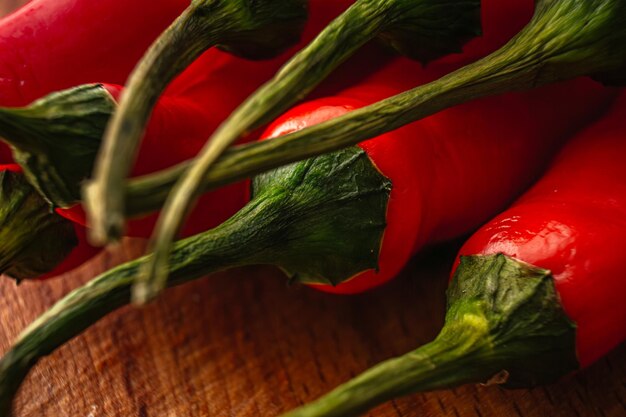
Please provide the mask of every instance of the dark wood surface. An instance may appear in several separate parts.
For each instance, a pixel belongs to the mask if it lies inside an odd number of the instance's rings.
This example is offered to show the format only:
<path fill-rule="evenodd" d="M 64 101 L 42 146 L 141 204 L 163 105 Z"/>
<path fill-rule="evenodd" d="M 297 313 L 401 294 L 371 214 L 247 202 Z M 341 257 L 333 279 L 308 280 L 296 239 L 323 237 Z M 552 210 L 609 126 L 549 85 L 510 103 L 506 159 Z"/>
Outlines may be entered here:
<path fill-rule="evenodd" d="M 21 5 L 26 3 L 30 0 L 0 0 L 0 16 L 6 15 L 7 14 L 15 9 Z"/>
<path fill-rule="evenodd" d="M 97 416 L 274 416 L 312 399 L 381 360 L 407 351 L 432 339 L 442 323 L 447 270 L 455 247 L 426 252 L 415 260 L 395 282 L 373 293 L 351 297 L 331 296 L 300 287 L 288 287 L 280 272 L 267 267 L 249 268 L 223 273 L 171 290 L 155 304 L 144 309 L 125 308 L 113 314 L 38 364 L 24 385 L 17 402 L 17 417 Z M 440 416 L 515 417 L 626 416 L 626 348 L 622 347 L 591 368 L 551 386 L 529 390 L 508 391 L 497 387 L 466 386 L 455 390 L 411 396 L 385 405 L 372 412 L 371 416 L 435 417 Z M 4 352 L 17 333 L 61 296 L 96 273 L 141 251 L 142 242 L 127 242 L 122 248 L 99 257 L 76 273 L 63 278 L 41 283 L 25 283 L 18 287 L 8 280 L 0 282 L 0 347 Z"/>
<path fill-rule="evenodd" d="M 395 282 L 373 293 L 352 297 L 330 296 L 300 287 L 288 287 L 279 271 L 269 268 L 248 268 L 220 274 L 167 292 L 158 302 L 144 309 L 125 308 L 106 318 L 38 364 L 25 383 L 17 401 L 17 417 L 192 416 L 273 416 L 313 399 L 379 361 L 414 348 L 432 339 L 442 323 L 446 278 L 454 246 L 419 256 Z M 448 417 L 547 417 L 619 417 L 626 416 L 626 347 L 622 347 L 592 367 L 551 386 L 529 390 L 508 391 L 497 387 L 468 386 L 449 391 L 410 396 L 387 404 L 369 414 L 376 417 Z M 17 288 L 11 280 L 0 280 L 0 348 L 3 353 L 21 330 L 68 291 L 109 267 L 142 252 L 142 242 L 128 242 L 116 250 L 103 254 L 77 272 L 53 281 L 25 283 Z M 6 13 L 22 1 L 0 0 L 0 13 Z"/>

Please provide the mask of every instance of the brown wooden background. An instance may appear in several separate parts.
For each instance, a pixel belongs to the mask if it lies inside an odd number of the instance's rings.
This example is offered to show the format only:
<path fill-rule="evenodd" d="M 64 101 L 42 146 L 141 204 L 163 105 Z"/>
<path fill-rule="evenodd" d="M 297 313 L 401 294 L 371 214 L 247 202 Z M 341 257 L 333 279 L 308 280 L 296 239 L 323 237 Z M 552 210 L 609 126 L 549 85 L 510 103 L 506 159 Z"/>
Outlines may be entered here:
<path fill-rule="evenodd" d="M 0 15 L 4 15 L 8 13 L 22 4 L 24 4 L 28 2 L 28 0 L 0 0 Z"/>
<path fill-rule="evenodd" d="M 298 287 L 288 288 L 280 273 L 270 268 L 248 268 L 221 274 L 170 291 L 157 303 L 143 310 L 126 308 L 110 316 L 39 364 L 25 384 L 18 400 L 18 417 L 183 416 L 273 416 L 314 398 L 378 361 L 409 350 L 432 339 L 441 325 L 447 272 L 454 247 L 423 254 L 411 264 L 399 279 L 379 291 L 354 297 L 334 297 Z M 530 390 L 508 391 L 495 387 L 469 386 L 450 391 L 411 396 L 383 406 L 370 414 L 376 417 L 461 417 L 626 416 L 626 348 L 622 347 L 593 367 L 556 385 Z M 17 333 L 62 295 L 98 272 L 140 251 L 141 242 L 128 242 L 115 254 L 107 253 L 71 276 L 44 283 L 26 283 L 18 287 L 7 280 L 0 282 L 1 348 L 4 352 Z"/>
<path fill-rule="evenodd" d="M 17 404 L 17 417 L 190 416 L 274 416 L 312 399 L 381 360 L 407 351 L 432 339 L 442 323 L 446 277 L 456 247 L 452 246 L 420 255 L 395 282 L 376 292 L 354 297 L 335 297 L 296 287 L 287 287 L 280 273 L 270 268 L 249 268 L 220 274 L 170 291 L 154 305 L 142 310 L 125 308 L 107 318 L 38 364 L 21 391 Z M 571 417 L 626 417 L 626 347 L 621 347 L 593 367 L 552 386 L 530 390 L 508 391 L 495 387 L 468 386 L 449 391 L 410 396 L 382 406 L 369 415 L 377 417 L 466 417 Z M 18 287 L 8 280 L 0 280 L 0 349 L 4 353 L 19 332 L 69 290 L 105 269 L 141 252 L 142 242 L 128 242 L 117 250 L 103 254 L 74 274 L 43 283 L 26 283 Z M 0 0 L 0 14 L 9 11 L 24 0 Z"/>

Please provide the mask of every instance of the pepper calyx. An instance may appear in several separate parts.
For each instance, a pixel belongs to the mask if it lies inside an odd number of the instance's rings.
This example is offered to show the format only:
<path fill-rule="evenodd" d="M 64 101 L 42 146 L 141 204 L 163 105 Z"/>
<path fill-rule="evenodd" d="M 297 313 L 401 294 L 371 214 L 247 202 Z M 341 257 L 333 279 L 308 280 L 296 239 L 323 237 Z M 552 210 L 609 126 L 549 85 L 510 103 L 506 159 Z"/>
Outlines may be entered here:
<path fill-rule="evenodd" d="M 385 401 L 407 394 L 454 387 L 468 383 L 496 383 L 508 387 L 530 386 L 550 382 L 579 367 L 575 352 L 575 326 L 564 312 L 560 304 L 550 272 L 502 255 L 462 257 L 448 292 L 448 306 L 444 327 L 435 340 L 407 354 L 382 362 L 315 401 L 288 413 L 283 417 L 327 417 L 356 416 Z"/>
<path fill-rule="evenodd" d="M 253 181 L 251 207 L 259 211 L 255 222 L 248 222 L 250 228 L 262 227 L 255 236 L 263 235 L 263 243 L 257 246 L 259 253 L 255 258 L 258 263 L 270 263 L 278 266 L 286 272 L 293 282 L 336 285 L 365 270 L 376 269 L 386 222 L 386 213 L 391 187 L 391 181 L 384 177 L 361 148 L 351 147 L 340 151 L 291 164 L 258 176 Z"/>
<path fill-rule="evenodd" d="M 506 370 L 507 377 L 503 385 L 509 387 L 525 387 L 552 382 L 579 367 L 575 341 L 576 326 L 564 312 L 554 285 L 554 280 L 550 272 L 502 254 L 463 257 L 448 292 L 448 311 L 446 317 L 446 326 L 466 320 L 474 314 L 483 319 L 489 328 L 484 341 L 489 347 L 488 361 L 501 362 L 500 366 L 495 366 L 493 375 Z"/>
<path fill-rule="evenodd" d="M 36 278 L 54 269 L 75 248 L 78 243 L 74 227 L 72 223 L 55 213 L 51 212 L 47 203 L 27 181 L 22 174 L 9 171 L 0 171 L 0 244 L 0 272 L 18 280 Z"/>
<path fill-rule="evenodd" d="M 101 84 L 89 84 L 50 94 L 24 108 L 0 108 L 0 135 L 12 148 L 15 161 L 20 164 L 27 178 L 45 199 L 54 207 L 68 207 L 81 200 L 80 183 L 91 174 L 95 158 L 99 148 L 105 127 L 116 106 L 115 100 Z"/>
<path fill-rule="evenodd" d="M 237 0 L 231 2 L 234 9 L 233 14 L 237 23 L 232 31 L 225 31 L 217 46 L 219 48 L 240 57 L 253 60 L 271 59 L 299 41 L 308 17 L 308 9 L 307 2 L 302 0 L 281 0 L 269 2 L 248 0 Z"/>
<path fill-rule="evenodd" d="M 395 1 L 393 9 L 390 14 L 388 28 L 383 30 L 379 36 L 383 41 L 403 55 L 421 62 L 425 64 L 433 60 L 451 53 L 460 53 L 464 44 L 473 38 L 482 34 L 481 13 L 481 5 L 479 0 L 443 2 L 438 0 L 434 1 L 421 1 L 410 0 L 406 1 Z"/>

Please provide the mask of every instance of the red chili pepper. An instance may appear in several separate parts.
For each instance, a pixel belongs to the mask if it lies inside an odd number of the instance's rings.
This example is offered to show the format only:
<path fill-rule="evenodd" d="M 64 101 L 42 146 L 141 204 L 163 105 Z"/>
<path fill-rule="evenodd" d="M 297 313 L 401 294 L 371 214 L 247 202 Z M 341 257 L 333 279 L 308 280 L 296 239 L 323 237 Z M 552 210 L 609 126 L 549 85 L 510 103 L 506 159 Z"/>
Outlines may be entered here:
<path fill-rule="evenodd" d="M 184 96 L 164 96 L 155 108 L 134 171 L 136 176 L 162 169 L 192 157 L 201 147 L 206 134 L 214 128 L 228 112 L 228 106 L 217 106 L 215 102 L 211 107 L 206 107 Z M 228 185 L 208 194 L 202 198 L 202 207 L 192 214 L 193 220 L 183 232 L 186 236 L 192 235 L 216 226 L 231 216 L 245 204 L 246 186 L 243 182 Z M 157 216 L 154 214 L 129 221 L 128 236 L 149 237 Z M 223 93 L 224 100 L 239 96 L 245 95 L 246 87 L 252 88 L 249 84 L 262 82 L 252 75 L 248 80 L 241 83 L 244 88 L 232 91 L 229 96 L 223 91 L 212 91 L 211 87 L 217 85 L 217 78 L 205 84 L 202 91 L 215 99 L 214 93 Z M 85 213 L 80 204 L 68 209 L 56 209 L 59 214 L 86 227 Z M 115 85 L 103 84 L 102 86 L 116 102 L 123 87 Z M 231 58 L 225 65 L 232 68 L 242 63 Z M 96 141 L 89 157 L 93 161 L 100 141 Z M 77 190 L 80 182 L 78 178 L 71 178 Z M 64 161 L 59 161 L 58 166 L 65 167 Z M 88 175 L 88 171 L 80 174 Z"/>
<path fill-rule="evenodd" d="M 249 264 L 275 264 L 304 282 L 336 282 L 376 266 L 383 232 L 388 223 L 380 253 L 380 274 L 368 272 L 348 282 L 347 293 L 370 288 L 383 282 L 399 269 L 414 250 L 425 243 L 468 231 L 509 201 L 535 176 L 560 140 L 598 112 L 613 94 L 586 80 L 578 80 L 525 93 L 481 100 L 440 114 L 364 144 L 362 148 L 354 147 L 292 164 L 255 177 L 252 201 L 231 219 L 214 229 L 178 242 L 172 254 L 170 285 L 178 285 L 220 269 Z M 42 354 L 47 354 L 109 312 L 129 302 L 133 279 L 150 258 L 144 257 L 107 272 L 63 300 L 28 330 L 0 363 L 0 408 L 7 410 L 21 380 Z M 389 93 L 388 86 L 376 87 L 373 83 L 351 91 L 362 100 L 341 96 L 305 104 L 296 108 L 270 129 L 269 133 L 296 129 L 363 105 L 363 100 Z M 485 339 L 482 316 L 469 315 L 465 321 L 478 327 L 457 335 L 455 326 L 441 340 L 452 341 L 467 335 L 482 343 Z M 455 377 L 461 379 L 477 369 L 472 363 L 484 360 L 480 349 L 463 358 Z M 365 390 L 349 397 L 369 404 L 373 401 Z M 430 371 L 453 349 L 425 364 Z M 445 367 L 438 370 L 444 385 L 448 373 Z M 374 382 L 366 389 L 380 389 L 387 385 Z M 486 380 L 498 372 L 491 367 L 487 369 Z M 3 375 L 19 375 L 15 378 L 4 378 Z M 352 415 L 339 411 L 335 416 Z M 399 374 L 391 368 L 391 378 Z M 410 380 L 410 374 L 399 382 Z"/>
<path fill-rule="evenodd" d="M 167 275 L 167 261 L 173 240 L 184 223 L 186 216 L 200 193 L 201 183 L 212 165 L 228 146 L 249 130 L 260 125 L 298 101 L 297 97 L 303 97 L 340 62 L 364 43 L 378 36 L 392 47 L 402 53 L 425 62 L 454 50 L 459 51 L 464 42 L 479 31 L 479 2 L 446 3 L 444 8 L 439 1 L 429 4 L 423 2 L 390 0 L 373 3 L 359 1 L 334 21 L 306 48 L 301 51 L 279 72 L 236 109 L 214 134 L 177 183 L 166 202 L 152 240 L 153 262 L 146 270 L 148 294 L 152 298 L 164 285 Z M 95 179 L 86 187 L 86 199 L 91 201 L 90 220 L 93 226 L 92 237 L 104 241 L 112 239 L 123 227 L 122 219 L 123 195 L 115 189 L 120 189 L 125 161 L 102 158 L 96 170 Z M 115 119 L 105 140 L 109 143 L 134 143 L 133 129 L 122 130 L 123 112 Z M 500 10 L 496 2 L 484 6 Z M 421 25 L 429 21 L 427 30 Z M 494 50 L 486 46 L 485 51 Z M 131 114 L 129 107 L 125 113 Z M 514 9 L 522 3 L 516 3 Z"/>
<path fill-rule="evenodd" d="M 58 204 L 78 201 L 80 182 L 90 174 L 105 123 L 119 98 L 122 87 L 104 83 L 101 88 L 94 86 L 83 86 L 63 92 L 60 100 L 58 93 L 23 109 L 0 109 L 0 131 L 17 150 L 19 160 L 30 174 L 30 178 L 48 199 Z M 154 110 L 133 174 L 140 175 L 155 171 L 193 157 L 218 124 L 246 97 L 280 67 L 290 56 L 286 53 L 275 59 L 258 62 L 241 59 L 213 48 L 204 54 L 173 82 Z M 192 214 L 192 220 L 183 231 L 183 235 L 188 236 L 213 227 L 230 217 L 246 203 L 247 186 L 243 183 L 227 185 L 203 197 L 200 205 Z M 310 10 L 311 18 L 300 46 L 311 38 L 346 4 L 320 0 L 312 1 Z M 380 51 L 371 51 L 369 56 L 362 55 L 356 63 L 347 65 L 344 70 L 354 77 L 364 76 L 384 63 L 386 58 Z M 127 235 L 132 236 L 147 237 L 153 228 L 156 214 L 131 221 Z M 81 225 L 85 226 L 85 217 L 81 206 L 75 206 L 67 209 L 57 209 L 57 213 Z M 78 247 L 72 254 L 74 260 L 62 266 L 74 265 L 91 257 L 91 252 Z M 346 83 L 347 76 L 341 74 L 320 90 L 328 92 Z M 367 59 L 375 58 L 378 62 L 368 66 L 356 66 Z M 79 244 L 88 247 L 81 233 Z M 5 246 L 2 251 L 10 250 Z"/>
<path fill-rule="evenodd" d="M 99 250 L 87 244 L 84 213 L 80 205 L 67 209 L 56 209 L 57 214 L 49 213 L 49 205 L 30 184 L 16 179 L 12 186 L 21 189 L 3 193 L 3 214 L 12 213 L 8 209 L 14 205 L 12 200 L 28 194 L 33 210 L 41 215 L 30 222 L 7 221 L 8 228 L 17 233 L 20 239 L 2 240 L 0 247 L 0 258 L 6 264 L 4 270 L 16 279 L 33 278 L 47 278 L 58 275 L 80 265 L 93 257 Z M 212 128 L 225 116 L 228 109 L 213 111 L 181 96 L 163 98 L 156 108 L 144 142 L 145 148 L 138 161 L 136 169 L 137 174 L 151 172 L 192 157 Z M 17 110 L 21 127 L 25 127 L 25 136 L 5 135 L 13 138 L 13 144 L 18 148 L 17 159 L 37 176 L 42 170 L 36 164 L 41 160 L 45 169 L 55 175 L 42 175 L 41 180 L 70 179 L 77 191 L 81 177 L 89 175 L 90 167 L 98 148 L 101 131 L 91 136 L 62 136 L 67 130 L 53 130 L 56 134 L 40 142 L 38 152 L 32 145 L 33 122 L 36 118 L 23 117 L 25 112 Z M 201 211 L 195 211 L 192 215 L 194 220 L 183 233 L 190 235 L 214 227 L 232 215 L 245 204 L 246 186 L 243 182 L 229 185 L 203 197 Z M 85 101 L 86 106 L 93 106 L 92 97 L 98 97 L 109 101 L 118 97 L 122 87 L 107 85 L 82 87 L 73 91 L 85 90 L 89 93 Z M 65 233 L 75 233 L 74 239 L 57 242 L 58 246 L 66 245 L 66 250 L 55 252 L 47 243 L 29 247 L 30 235 L 38 234 L 41 241 L 58 232 L 59 227 Z M 153 227 L 156 215 L 130 221 L 129 236 L 148 237 Z M 69 232 L 65 225 L 59 225 L 58 214 L 76 223 Z M 56 190 L 55 184 L 42 183 L 38 178 L 34 182 L 46 190 Z M 42 266 L 37 268 L 26 268 L 25 263 L 31 263 L 39 259 Z M 16 118 L 2 117 L 3 130 Z M 54 124 L 55 113 L 51 122 L 43 120 L 46 129 Z M 83 142 L 93 140 L 91 149 Z M 82 125 L 80 119 L 73 129 Z M 87 123 L 89 129 L 93 129 L 93 124 Z M 71 145 L 64 149 L 63 143 Z M 79 119 L 83 113 L 77 112 Z"/>
<path fill-rule="evenodd" d="M 205 53 L 172 82 L 147 128 L 146 143 L 141 148 L 138 162 L 134 167 L 133 175 L 140 175 L 168 167 L 196 155 L 205 140 L 240 102 L 272 75 L 296 50 L 304 45 L 339 12 L 347 7 L 351 0 L 312 0 L 309 9 L 310 16 L 301 41 L 289 51 L 274 59 L 256 62 L 242 59 L 214 48 Z M 0 109 L 0 128 L 7 139 L 19 149 L 22 141 L 28 141 L 27 147 L 31 163 L 52 158 L 49 154 L 51 148 L 59 154 L 52 164 L 58 175 L 41 175 L 36 169 L 29 178 L 38 178 L 38 188 L 53 204 L 66 208 L 81 199 L 78 183 L 91 174 L 92 156 L 86 157 L 84 147 L 99 148 L 104 126 L 118 102 L 122 90 L 117 85 L 107 84 L 106 88 L 116 102 L 108 106 L 100 103 L 105 99 L 80 87 L 75 94 L 70 90 L 66 91 L 61 106 L 58 99 L 53 102 L 38 101 L 28 109 Z M 346 82 L 350 75 L 357 78 L 377 69 L 386 61 L 379 50 L 372 57 L 376 62 L 363 65 L 355 71 L 356 65 L 345 65 L 351 73 L 337 78 L 320 91 L 332 92 L 331 88 Z M 85 165 L 85 162 L 63 157 L 72 147 L 80 146 L 80 157 L 88 161 L 89 169 L 76 172 L 75 163 Z M 71 77 L 75 86 L 79 80 L 90 76 L 84 71 L 74 71 Z M 95 111 L 89 108 L 90 99 L 103 108 Z M 84 139 L 80 136 L 90 136 L 90 143 L 80 144 Z M 52 83 L 41 87 L 48 91 L 54 87 Z M 106 81 L 113 76 L 108 74 L 98 81 Z M 63 165 L 70 166 L 64 171 L 73 171 L 71 175 L 63 171 Z M 73 54 L 81 55 L 77 47 Z M 35 140 L 32 133 L 42 137 Z M 360 62 L 367 62 L 362 54 Z M 24 166 L 28 172 L 32 168 Z"/>
<path fill-rule="evenodd" d="M 425 245 L 457 237 L 469 232 L 502 208 L 536 177 L 562 141 L 591 119 L 607 104 L 614 93 L 589 80 L 576 80 L 526 93 L 512 94 L 477 101 L 450 109 L 393 132 L 360 144 L 383 175 L 390 179 L 393 185 L 387 210 L 387 223 L 380 253 L 378 271 L 368 271 L 336 286 L 316 285 L 315 288 L 334 293 L 357 293 L 384 283 L 396 275 L 414 253 Z M 396 93 L 395 88 L 404 83 L 415 84 L 416 75 L 422 79 L 438 76 L 434 67 L 425 74 L 405 60 L 399 60 L 364 85 L 348 90 L 339 97 L 317 100 L 296 107 L 277 120 L 264 134 L 264 138 L 276 137 L 317 124 Z"/>
<path fill-rule="evenodd" d="M 449 388 L 468 383 L 502 384 L 508 387 L 528 387 L 552 382 L 582 367 L 586 367 L 626 339 L 626 305 L 623 301 L 626 283 L 622 276 L 624 253 L 626 247 L 626 169 L 622 158 L 626 150 L 626 93 L 622 95 L 610 113 L 580 134 L 563 150 L 546 175 L 507 210 L 477 231 L 463 247 L 448 294 L 448 310 L 444 327 L 434 341 L 406 355 L 381 363 L 311 404 L 289 413 L 285 417 L 310 417 L 356 415 L 392 398 L 410 393 Z"/>
<path fill-rule="evenodd" d="M 581 366 L 587 366 L 608 352 L 626 338 L 626 304 L 622 301 L 626 290 L 626 283 L 621 274 L 626 246 L 626 169 L 623 159 L 626 149 L 626 94 L 622 94 L 609 115 L 579 135 L 559 156 L 545 176 L 510 208 L 484 226 L 469 239 L 460 251 L 461 255 L 488 255 L 500 253 L 550 271 L 565 312 L 577 324 L 576 350 Z"/>
<path fill-rule="evenodd" d="M 154 254 L 143 274 L 147 297 L 154 297 L 166 282 L 171 244 L 193 201 L 203 190 L 297 160 L 338 150 L 393 130 L 449 107 L 475 99 L 508 92 L 528 90 L 542 85 L 584 76 L 589 76 L 602 82 L 616 85 L 625 81 L 626 49 L 620 47 L 626 40 L 626 10 L 620 0 L 605 0 L 581 3 L 577 0 L 537 0 L 533 20 L 501 49 L 474 63 L 434 81 L 308 129 L 290 134 L 281 141 L 268 142 L 230 150 L 227 155 L 218 158 L 231 141 L 246 131 L 247 124 L 238 121 L 252 120 L 264 110 L 257 108 L 262 99 L 256 93 L 223 124 L 197 158 L 188 164 L 186 171 L 169 172 L 152 178 L 154 189 L 176 181 L 164 207 L 150 247 Z M 100 200 L 110 200 L 110 205 L 92 204 L 95 235 L 113 237 L 121 228 L 123 201 L 128 194 L 112 191 Z M 102 195 L 88 192 L 90 202 L 98 200 Z M 258 94 L 265 95 L 268 84 Z M 123 187 L 120 180 L 117 191 Z"/>
<path fill-rule="evenodd" d="M 189 4 L 189 0 L 134 0 L 130 1 L 110 0 L 87 1 L 81 0 L 34 0 L 0 21 L 0 104 L 7 106 L 20 106 L 51 92 L 90 82 L 103 81 L 123 84 L 135 64 L 151 43 Z"/>

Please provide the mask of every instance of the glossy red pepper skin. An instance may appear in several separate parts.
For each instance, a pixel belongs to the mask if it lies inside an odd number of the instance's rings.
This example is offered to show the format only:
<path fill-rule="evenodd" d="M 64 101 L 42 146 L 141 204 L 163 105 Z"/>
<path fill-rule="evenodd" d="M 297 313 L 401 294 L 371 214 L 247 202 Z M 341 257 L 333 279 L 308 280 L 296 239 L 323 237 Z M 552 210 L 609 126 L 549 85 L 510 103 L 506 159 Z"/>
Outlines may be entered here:
<path fill-rule="evenodd" d="M 23 106 L 51 92 L 86 83 L 103 82 L 114 84 L 124 84 L 130 72 L 153 41 L 189 4 L 190 0 L 134 0 L 130 2 L 115 0 L 88 1 L 84 0 L 34 0 L 0 20 L 0 106 Z M 270 65 L 250 65 L 253 72 L 246 74 L 255 78 L 256 72 L 260 71 L 259 76 L 265 81 L 297 50 L 314 37 L 326 24 L 349 6 L 354 0 L 311 0 L 309 18 L 300 45 L 283 54 Z M 211 69 L 206 65 L 219 66 L 221 59 L 230 55 L 213 48 L 196 68 L 178 82 L 179 87 L 173 87 L 173 91 L 191 86 L 190 79 L 200 77 Z M 241 88 L 249 93 L 255 89 L 247 89 L 247 83 L 242 87 L 237 83 L 224 83 L 231 88 Z"/>
<path fill-rule="evenodd" d="M 102 81 L 122 84 L 136 63 L 151 43 L 189 4 L 189 0 L 135 0 L 131 1 L 107 0 L 92 1 L 78 0 L 34 0 L 0 21 L 0 104 L 6 106 L 26 105 L 33 100 L 51 92 L 86 83 Z"/>
<path fill-rule="evenodd" d="M 614 96 L 614 91 L 604 88 L 590 80 L 582 79 L 519 94 L 512 94 L 480 100 L 447 110 L 383 136 L 364 142 L 360 146 L 365 150 L 376 167 L 391 181 L 393 185 L 387 211 L 387 226 L 383 238 L 379 261 L 379 272 L 367 271 L 337 286 L 315 285 L 320 290 L 336 293 L 358 293 L 382 284 L 396 275 L 414 253 L 425 245 L 461 236 L 475 228 L 501 210 L 538 176 L 562 141 L 599 113 Z M 434 66 L 427 72 L 408 70 L 412 63 L 399 60 L 364 85 L 346 91 L 341 96 L 309 102 L 295 108 L 276 121 L 265 134 L 263 138 L 279 136 L 332 118 L 398 92 L 389 85 L 407 82 L 415 84 L 418 78 L 429 78 L 437 75 Z M 396 75 L 401 72 L 407 74 L 421 74 L 411 80 Z"/>
<path fill-rule="evenodd" d="M 133 174 L 140 175 L 156 171 L 193 157 L 202 146 L 206 137 L 219 123 L 227 110 L 222 108 L 217 111 L 207 108 L 184 96 L 164 96 L 159 102 L 154 111 Z M 216 226 L 231 216 L 246 203 L 247 185 L 241 182 L 220 188 L 202 197 L 199 205 L 192 214 L 192 219 L 183 231 L 184 236 L 192 235 Z M 128 236 L 149 237 L 156 221 L 157 214 L 129 221 Z M 82 206 L 78 205 L 68 209 L 57 209 L 57 213 L 83 226 L 87 223 Z M 123 88 L 116 85 L 104 84 L 104 88 L 117 100 Z M 237 91 L 230 95 L 238 96 Z"/>
<path fill-rule="evenodd" d="M 460 255 L 501 253 L 551 271 L 555 280 L 555 285 L 566 314 L 577 324 L 577 353 L 582 366 L 589 365 L 626 339 L 626 304 L 623 299 L 626 292 L 626 281 L 623 276 L 624 254 L 626 250 L 626 166 L 622 157 L 626 152 L 626 95 L 622 94 L 610 113 L 578 135 L 559 155 L 547 173 L 526 193 L 507 210 L 485 225 L 466 242 L 460 251 Z"/>
<path fill-rule="evenodd" d="M 204 145 L 206 140 L 222 121 L 250 94 L 270 77 L 299 49 L 312 39 L 325 25 L 349 6 L 354 0 L 312 0 L 309 9 L 310 16 L 300 42 L 288 51 L 271 60 L 253 61 L 242 59 L 214 48 L 206 52 L 173 82 L 159 101 L 153 112 L 132 175 L 141 175 L 157 171 L 194 157 Z M 202 197 L 182 232 L 182 236 L 189 236 L 214 227 L 230 217 L 246 203 L 247 184 L 240 183 L 226 186 Z M 129 222 L 127 232 L 128 236 L 143 237 L 150 236 L 158 215 L 155 214 Z M 82 207 L 76 206 L 70 209 L 59 209 L 58 213 L 85 226 L 86 220 Z M 345 74 L 340 74 L 320 89 L 328 94 L 347 82 Z M 103 84 L 115 101 L 119 99 L 123 87 L 114 84 Z M 362 75 L 374 70 L 354 70 L 355 66 L 351 64 L 347 68 L 353 76 L 358 72 Z M 384 59 L 382 52 L 369 50 L 378 59 Z M 253 139 L 252 135 L 243 141 Z"/>
<path fill-rule="evenodd" d="M 475 61 L 486 56 L 501 47 L 522 29 L 530 20 L 534 12 L 534 0 L 511 0 L 507 1 L 495 0 L 481 0 L 481 8 L 482 36 L 471 39 L 468 43 L 464 45 L 462 54 L 453 54 L 443 57 L 437 61 L 440 64 L 452 65 L 465 64 Z"/>
<path fill-rule="evenodd" d="M 7 54 L 15 48 L 25 48 L 17 69 L 8 56 L 4 68 L 0 63 L 0 74 L 5 71 L 9 74 L 0 85 L 0 104 L 8 106 L 25 104 L 49 92 L 85 82 L 102 81 L 124 82 L 128 74 L 147 46 L 169 22 L 188 5 L 188 1 L 164 1 L 161 10 L 152 2 L 148 5 L 139 1 L 129 5 L 116 0 L 100 2 L 96 6 L 75 0 L 50 1 L 36 0 L 0 22 L 0 42 L 12 42 L 11 47 L 3 49 Z M 310 15 L 301 43 L 274 59 L 255 62 L 238 58 L 214 48 L 206 52 L 172 83 L 154 111 L 133 174 L 140 175 L 159 170 L 195 156 L 215 128 L 251 93 L 276 71 L 297 50 L 307 43 L 330 21 L 350 5 L 353 0 L 311 0 Z M 247 185 L 240 183 L 226 186 L 203 197 L 182 234 L 188 236 L 214 227 L 232 215 L 246 203 Z M 44 277 L 58 275 L 90 259 L 98 251 L 87 244 L 84 231 L 85 217 L 81 206 L 58 210 L 56 212 L 77 223 L 78 246 L 67 259 Z M 128 236 L 147 237 L 152 233 L 157 214 L 130 221 Z M 55 36 L 67 35 L 67 28 L 77 24 L 82 35 L 76 41 L 63 43 L 62 47 L 48 48 L 49 43 L 60 42 Z M 132 21 L 150 18 L 150 28 L 145 28 L 131 41 L 125 38 Z M 115 84 L 104 84 L 115 101 L 119 99 L 122 87 Z M 340 77 L 324 91 L 330 91 L 346 79 Z M 12 160 L 7 147 L 2 144 L 1 149 L 8 162 Z M 150 11 L 148 16 L 139 12 L 146 7 Z M 41 75 L 34 69 L 45 68 L 45 74 Z M 85 26 L 83 19 L 96 22 Z M 89 44 L 99 39 L 96 46 Z"/>

